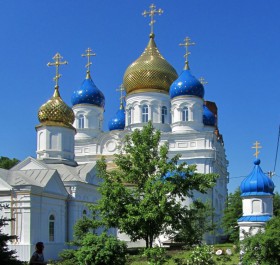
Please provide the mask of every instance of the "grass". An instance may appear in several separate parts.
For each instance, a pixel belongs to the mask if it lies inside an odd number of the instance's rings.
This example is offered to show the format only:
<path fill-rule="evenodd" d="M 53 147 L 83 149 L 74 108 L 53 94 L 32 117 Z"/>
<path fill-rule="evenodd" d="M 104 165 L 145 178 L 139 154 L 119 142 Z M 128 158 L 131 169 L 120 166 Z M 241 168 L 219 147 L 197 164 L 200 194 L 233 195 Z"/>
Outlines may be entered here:
<path fill-rule="evenodd" d="M 239 262 L 239 254 L 234 252 L 236 252 L 232 244 L 221 244 L 219 245 L 215 245 L 214 248 L 214 252 L 215 252 L 219 249 L 223 250 L 223 254 L 220 256 L 213 254 L 217 265 L 237 265 Z M 174 259 L 183 259 L 187 260 L 190 255 L 192 250 L 167 250 L 167 256 L 169 257 L 168 261 L 163 264 L 168 265 L 174 265 L 179 264 L 174 261 Z M 129 255 L 128 263 L 126 264 L 133 265 L 147 265 L 149 264 L 146 259 L 146 258 L 139 254 L 137 255 Z M 231 249 L 233 254 L 229 256 L 229 255 L 225 254 L 226 249 Z"/>

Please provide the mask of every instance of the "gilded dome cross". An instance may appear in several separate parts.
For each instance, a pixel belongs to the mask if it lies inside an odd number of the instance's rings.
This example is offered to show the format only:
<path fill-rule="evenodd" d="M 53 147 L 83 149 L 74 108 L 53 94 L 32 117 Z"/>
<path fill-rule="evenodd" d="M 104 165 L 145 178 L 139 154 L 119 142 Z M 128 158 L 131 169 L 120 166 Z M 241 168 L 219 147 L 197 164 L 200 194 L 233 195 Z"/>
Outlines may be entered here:
<path fill-rule="evenodd" d="M 85 54 L 80 55 L 83 57 L 87 57 L 87 64 L 85 66 L 87 69 L 87 73 L 91 72 L 90 71 L 90 65 L 92 65 L 92 61 L 91 63 L 90 58 L 92 56 L 96 56 L 95 52 L 94 54 L 93 51 L 90 49 L 92 48 L 88 48 L 85 52 L 87 53 Z"/>
<path fill-rule="evenodd" d="M 51 58 L 55 61 L 52 63 L 50 62 L 46 65 L 49 66 L 55 66 L 56 68 L 56 74 L 54 78 L 53 79 L 55 82 L 55 87 L 58 87 L 58 82 L 59 78 L 63 75 L 59 74 L 59 66 L 62 65 L 68 64 L 68 62 L 66 61 L 60 61 L 64 58 L 58 53 L 57 52 L 53 58 Z"/>
<path fill-rule="evenodd" d="M 123 109 L 123 100 L 125 97 L 123 94 L 123 93 L 125 90 L 124 86 L 122 83 L 117 90 L 116 88 L 116 91 L 120 91 L 121 96 L 120 97 L 120 109 Z"/>
<path fill-rule="evenodd" d="M 188 49 L 190 45 L 191 46 L 195 45 L 195 42 L 191 42 L 191 39 L 188 37 L 187 36 L 184 40 L 184 43 L 180 43 L 179 46 L 184 46 L 186 50 L 186 52 L 184 56 L 185 58 L 185 68 L 183 69 L 187 70 L 191 69 L 189 68 L 188 57 L 191 53 L 191 51 L 190 53 Z"/>
<path fill-rule="evenodd" d="M 154 20 L 155 13 L 156 14 L 160 15 L 163 14 L 163 10 L 161 8 L 157 10 L 156 11 L 156 6 L 153 4 L 151 4 L 150 7 L 150 11 L 146 11 L 146 9 L 142 14 L 145 18 L 147 15 L 151 17 L 151 20 L 149 24 L 151 27 L 151 31 L 150 36 L 154 37 L 154 22 L 155 24 L 156 20 Z"/>
<path fill-rule="evenodd" d="M 260 149 L 263 147 L 259 145 L 261 144 L 257 141 L 256 141 L 253 146 L 252 148 L 256 150 L 256 153 L 255 151 L 254 155 L 256 158 L 257 159 L 258 158 L 258 154 L 260 153 L 259 149 Z"/>

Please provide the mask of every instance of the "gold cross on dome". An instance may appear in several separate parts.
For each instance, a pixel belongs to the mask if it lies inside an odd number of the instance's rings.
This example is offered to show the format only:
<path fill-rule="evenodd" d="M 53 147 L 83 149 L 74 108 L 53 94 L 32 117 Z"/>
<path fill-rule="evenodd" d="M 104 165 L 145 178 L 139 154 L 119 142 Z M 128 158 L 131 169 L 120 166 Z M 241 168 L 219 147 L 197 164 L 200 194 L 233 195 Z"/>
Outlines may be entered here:
<path fill-rule="evenodd" d="M 120 97 L 120 109 L 124 108 L 123 107 L 123 100 L 125 97 L 123 94 L 123 93 L 125 90 L 124 86 L 122 83 L 117 90 L 116 88 L 116 91 L 120 91 L 121 96 Z"/>
<path fill-rule="evenodd" d="M 254 155 L 256 158 L 257 159 L 260 152 L 259 149 L 260 149 L 263 147 L 259 145 L 261 144 L 257 141 L 256 141 L 253 146 L 252 148 L 257 150 L 256 151 L 254 154 Z"/>
<path fill-rule="evenodd" d="M 53 58 L 51 58 L 55 61 L 52 63 L 50 62 L 46 65 L 49 66 L 55 66 L 56 68 L 56 74 L 54 78 L 53 79 L 55 82 L 55 87 L 58 87 L 58 82 L 59 78 L 63 75 L 59 74 L 59 66 L 62 65 L 68 64 L 68 62 L 66 61 L 60 61 L 64 58 L 58 53 L 57 52 Z"/>
<path fill-rule="evenodd" d="M 156 20 L 154 20 L 155 13 L 156 14 L 160 15 L 163 14 L 163 10 L 161 8 L 157 10 L 156 11 L 156 6 L 153 4 L 151 4 L 150 7 L 150 11 L 146 11 L 146 9 L 142 14 L 145 18 L 147 15 L 151 17 L 151 20 L 149 24 L 151 27 L 151 31 L 150 36 L 153 36 L 154 34 L 154 22 L 155 24 Z"/>
<path fill-rule="evenodd" d="M 191 53 L 191 51 L 190 53 L 188 49 L 190 45 L 191 46 L 195 45 L 195 42 L 191 42 L 191 39 L 188 37 L 187 37 L 184 39 L 184 43 L 180 43 L 179 46 L 184 46 L 186 50 L 186 52 L 184 56 L 185 58 L 185 68 L 183 69 L 188 70 L 189 70 L 188 57 Z"/>
<path fill-rule="evenodd" d="M 204 86 L 205 85 L 209 83 L 205 80 L 205 78 L 204 77 L 200 77 L 199 79 L 200 83 Z"/>
<path fill-rule="evenodd" d="M 87 53 L 85 54 L 80 55 L 83 57 L 87 57 L 87 64 L 85 66 L 87 69 L 88 74 L 90 71 L 90 65 L 92 65 L 92 61 L 91 63 L 90 58 L 92 56 L 96 56 L 95 52 L 94 54 L 93 51 L 90 49 L 92 48 L 88 48 L 85 52 Z"/>

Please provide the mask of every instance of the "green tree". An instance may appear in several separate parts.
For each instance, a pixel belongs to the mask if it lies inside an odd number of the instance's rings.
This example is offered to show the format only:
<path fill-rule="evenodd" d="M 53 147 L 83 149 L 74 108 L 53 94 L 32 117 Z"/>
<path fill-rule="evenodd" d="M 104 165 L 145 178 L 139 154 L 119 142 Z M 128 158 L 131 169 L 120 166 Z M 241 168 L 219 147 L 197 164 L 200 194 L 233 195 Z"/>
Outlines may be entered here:
<path fill-rule="evenodd" d="M 1 216 L 0 219 L 0 264 L 11 265 L 18 265 L 23 263 L 19 261 L 18 261 L 15 254 L 15 251 L 11 250 L 9 250 L 7 245 L 8 241 L 13 240 L 17 238 L 15 235 L 10 235 L 3 233 L 3 227 L 6 225 L 8 225 L 8 223 L 14 221 L 13 219 L 8 218 Z M 0 204 L 0 210 L 2 211 L 5 209 L 10 208 L 6 205 Z"/>
<path fill-rule="evenodd" d="M 190 246 L 198 244 L 202 244 L 201 243 L 203 239 L 203 235 L 207 232 L 214 231 L 212 230 L 216 227 L 209 221 L 213 213 L 213 210 L 208 202 L 204 203 L 200 201 L 194 201 L 194 203 L 187 208 L 182 215 L 182 219 L 181 220 L 176 234 L 174 238 L 176 242 L 182 242 L 187 245 Z"/>
<path fill-rule="evenodd" d="M 276 192 L 273 197 L 273 212 L 274 216 L 280 216 L 280 194 L 277 192 Z"/>
<path fill-rule="evenodd" d="M 106 162 L 104 158 L 98 162 L 98 176 L 104 180 L 100 188 L 101 198 L 97 205 L 91 206 L 91 209 L 98 212 L 106 227 L 118 228 L 123 233 L 129 235 L 132 241 L 143 239 L 146 243 L 146 247 L 150 248 L 157 237 L 161 234 L 171 234 L 180 227 L 181 220 L 185 217 L 184 213 L 188 208 L 183 206 L 182 202 L 186 196 L 192 197 L 192 191 L 196 190 L 202 193 L 206 193 L 214 184 L 217 176 L 213 174 L 197 174 L 195 165 L 188 166 L 184 163 L 179 163 L 179 154 L 169 159 L 167 144 L 160 145 L 160 132 L 155 130 L 150 122 L 141 130 L 136 130 L 126 137 L 119 154 L 116 154 L 114 162 L 116 166 L 115 170 L 107 171 Z"/>
<path fill-rule="evenodd" d="M 9 169 L 11 168 L 19 162 L 19 160 L 15 158 L 11 159 L 10 158 L 1 156 L 0 159 L 0 168 Z"/>
<path fill-rule="evenodd" d="M 234 193 L 230 193 L 228 196 L 227 201 L 227 205 L 225 209 L 224 214 L 222 221 L 222 225 L 226 234 L 230 235 L 229 236 L 230 241 L 235 242 L 239 241 L 239 228 L 237 222 L 238 218 L 242 216 L 242 201 L 240 189 L 238 189 L 240 188 L 236 189 Z"/>
<path fill-rule="evenodd" d="M 272 218 L 267 224 L 264 232 L 259 232 L 254 236 L 250 236 L 246 237 L 242 243 L 243 248 L 246 253 L 243 255 L 242 264 L 247 265 L 255 264 L 268 265 L 275 264 L 279 264 L 280 258 L 280 229 L 279 231 L 280 223 L 280 217 L 278 216 Z"/>

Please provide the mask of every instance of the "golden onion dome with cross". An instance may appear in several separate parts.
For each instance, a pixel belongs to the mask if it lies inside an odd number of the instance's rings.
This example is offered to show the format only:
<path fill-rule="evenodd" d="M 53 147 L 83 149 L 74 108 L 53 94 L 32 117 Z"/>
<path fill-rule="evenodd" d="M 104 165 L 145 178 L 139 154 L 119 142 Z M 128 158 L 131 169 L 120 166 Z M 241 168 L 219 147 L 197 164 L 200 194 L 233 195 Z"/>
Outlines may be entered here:
<path fill-rule="evenodd" d="M 156 14 L 161 14 L 164 12 L 160 9 L 156 10 L 154 5 L 150 5 L 150 11 L 144 11 L 143 14 L 144 16 L 149 15 L 151 18 L 150 27 L 151 25 L 151 30 L 149 42 L 147 46 L 144 51 L 139 58 L 130 65 L 128 67 L 125 72 L 123 79 L 123 84 L 125 88 L 127 94 L 137 93 L 144 92 L 157 92 L 168 93 L 171 85 L 173 81 L 177 79 L 178 75 L 176 71 L 164 58 L 160 53 L 158 49 L 154 40 L 153 24 L 155 23 L 154 16 Z"/>
<path fill-rule="evenodd" d="M 56 75 L 54 78 L 56 84 L 54 93 L 51 99 L 49 100 L 41 106 L 38 112 L 38 118 L 41 124 L 44 125 L 57 126 L 61 126 L 73 128 L 72 123 L 73 125 L 74 119 L 74 113 L 72 109 L 61 99 L 59 91 L 58 81 L 61 76 L 58 71 L 59 66 L 67 63 L 66 61 L 62 62 L 61 61 L 62 58 L 58 52 L 53 58 L 55 62 L 53 63 L 48 63 L 48 66 L 56 66 Z"/>

